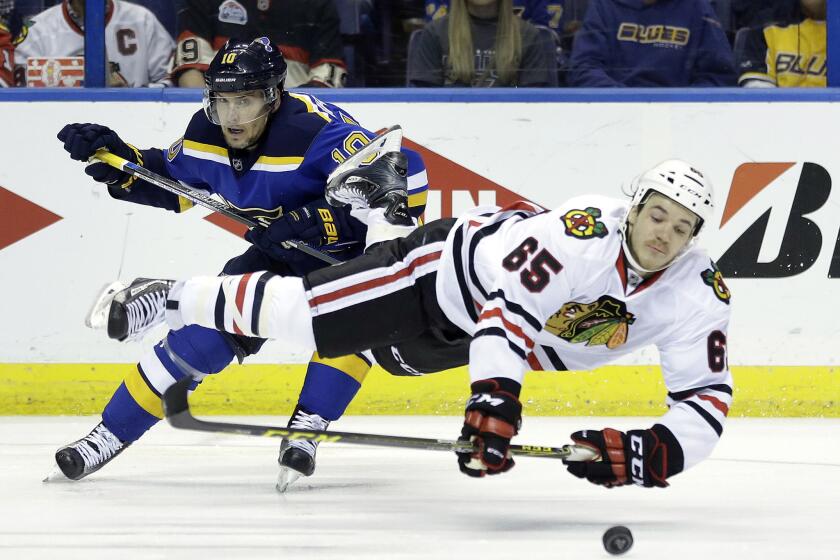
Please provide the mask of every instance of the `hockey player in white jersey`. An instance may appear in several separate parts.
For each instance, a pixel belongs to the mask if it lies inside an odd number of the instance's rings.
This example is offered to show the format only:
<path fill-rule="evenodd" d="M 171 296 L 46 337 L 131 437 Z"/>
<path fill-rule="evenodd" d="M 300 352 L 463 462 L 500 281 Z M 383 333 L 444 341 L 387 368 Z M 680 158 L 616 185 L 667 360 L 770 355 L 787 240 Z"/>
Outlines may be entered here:
<path fill-rule="evenodd" d="M 106 57 L 110 64 L 108 83 L 109 87 L 171 86 L 168 75 L 176 43 L 153 13 L 143 6 L 120 0 L 107 0 L 105 20 L 105 41 Z M 84 24 L 85 2 L 80 0 L 63 0 L 62 2 L 34 16 L 22 32 L 15 50 L 16 65 L 25 66 L 29 58 L 84 56 Z"/>
<path fill-rule="evenodd" d="M 568 463 L 571 474 L 606 487 L 634 484 L 646 487 L 665 487 L 668 479 L 706 458 L 719 440 L 732 398 L 732 380 L 728 366 L 726 337 L 731 297 L 715 264 L 694 241 L 714 213 L 712 187 L 703 175 L 684 161 L 669 160 L 640 175 L 632 184 L 632 199 L 629 203 L 600 196 L 578 196 L 549 212 L 523 202 L 508 208 L 475 208 L 456 220 L 439 220 L 420 227 L 407 236 L 374 245 L 360 258 L 298 278 L 282 277 L 267 272 L 242 276 L 200 277 L 172 284 L 156 283 L 169 301 L 158 312 L 174 327 L 191 324 L 283 340 L 333 357 L 369 349 L 384 368 L 397 375 L 418 375 L 469 363 L 472 394 L 467 403 L 461 437 L 474 442 L 474 451 L 457 457 L 461 471 L 471 476 L 503 473 L 515 465 L 507 450 L 521 423 L 520 391 L 526 370 L 590 370 L 650 344 L 659 350 L 669 409 L 653 426 L 623 432 L 609 428 L 574 432 L 571 439 L 598 452 L 599 461 Z M 349 200 L 335 193 L 349 193 L 375 206 L 381 193 L 366 179 L 353 178 L 351 174 L 328 187 L 328 198 Z"/>

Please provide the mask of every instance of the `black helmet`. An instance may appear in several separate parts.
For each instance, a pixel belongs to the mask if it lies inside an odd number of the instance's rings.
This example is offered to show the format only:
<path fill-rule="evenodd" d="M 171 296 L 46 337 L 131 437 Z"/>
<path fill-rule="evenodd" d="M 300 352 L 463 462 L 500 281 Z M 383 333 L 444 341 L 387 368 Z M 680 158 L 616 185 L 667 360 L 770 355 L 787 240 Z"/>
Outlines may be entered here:
<path fill-rule="evenodd" d="M 249 42 L 238 39 L 229 39 L 215 56 L 205 74 L 204 107 L 208 119 L 215 124 L 223 126 L 235 126 L 249 122 L 268 114 L 276 107 L 278 92 L 282 91 L 287 69 L 286 63 L 281 51 L 264 36 Z M 240 102 L 231 107 L 230 95 L 239 93 Z M 262 99 L 255 99 L 247 92 L 262 91 Z"/>
<path fill-rule="evenodd" d="M 281 51 L 266 37 L 260 37 L 250 42 L 240 39 L 232 38 L 217 52 L 204 75 L 205 85 L 208 90 L 220 92 L 232 92 L 273 88 L 278 85 L 281 89 L 287 73 L 287 65 Z"/>

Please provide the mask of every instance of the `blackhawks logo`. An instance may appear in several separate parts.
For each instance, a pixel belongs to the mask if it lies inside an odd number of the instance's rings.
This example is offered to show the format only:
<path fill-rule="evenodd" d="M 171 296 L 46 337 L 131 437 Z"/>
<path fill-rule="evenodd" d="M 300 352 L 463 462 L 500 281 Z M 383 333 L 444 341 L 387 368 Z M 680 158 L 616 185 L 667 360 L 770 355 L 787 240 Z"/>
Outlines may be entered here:
<path fill-rule="evenodd" d="M 608 296 L 602 296 L 598 301 L 590 303 L 569 302 L 547 320 L 545 329 L 556 336 L 572 343 L 584 343 L 588 346 L 606 345 L 610 350 L 622 345 L 627 341 L 629 327 L 635 320 L 633 314 L 627 312 L 625 303 Z"/>
<path fill-rule="evenodd" d="M 723 279 L 722 274 L 713 261 L 711 263 L 711 268 L 700 273 L 704 283 L 712 287 L 716 297 L 721 301 L 728 305 L 730 302 L 731 294 Z"/>
<path fill-rule="evenodd" d="M 608 231 L 605 225 L 597 220 L 601 215 L 600 209 L 592 207 L 588 207 L 584 210 L 572 210 L 566 213 L 563 217 L 566 234 L 579 239 L 587 239 L 593 237 L 605 237 Z"/>

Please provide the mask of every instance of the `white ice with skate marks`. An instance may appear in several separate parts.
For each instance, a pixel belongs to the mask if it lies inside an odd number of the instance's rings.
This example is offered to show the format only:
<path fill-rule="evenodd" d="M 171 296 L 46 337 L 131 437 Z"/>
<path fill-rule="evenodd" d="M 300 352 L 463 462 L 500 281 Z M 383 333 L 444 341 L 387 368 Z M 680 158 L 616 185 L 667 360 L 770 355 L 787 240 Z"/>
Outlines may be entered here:
<path fill-rule="evenodd" d="M 0 558 L 58 558 L 110 559 L 148 558 L 427 559 L 570 559 L 609 558 L 599 539 L 612 525 L 625 525 L 632 530 L 636 544 L 623 558 L 684 560 L 833 559 L 840 558 L 840 420 L 790 419 L 731 419 L 712 458 L 676 478 L 669 489 L 598 488 L 570 476 L 558 460 L 521 457 L 513 471 L 498 477 L 475 480 L 459 474 L 453 454 L 338 444 L 321 444 L 315 476 L 298 481 L 284 496 L 274 491 L 279 440 L 181 431 L 161 424 L 103 469 L 78 483 L 42 483 L 56 448 L 87 433 L 99 418 L 7 417 L 0 422 Z M 457 434 L 461 419 L 449 417 L 379 417 L 349 417 L 333 424 L 337 430 L 449 438 Z M 561 445 L 574 429 L 610 426 L 625 430 L 650 425 L 650 419 L 526 417 L 518 443 Z M 286 419 L 248 417 L 245 421 L 281 425 Z"/>

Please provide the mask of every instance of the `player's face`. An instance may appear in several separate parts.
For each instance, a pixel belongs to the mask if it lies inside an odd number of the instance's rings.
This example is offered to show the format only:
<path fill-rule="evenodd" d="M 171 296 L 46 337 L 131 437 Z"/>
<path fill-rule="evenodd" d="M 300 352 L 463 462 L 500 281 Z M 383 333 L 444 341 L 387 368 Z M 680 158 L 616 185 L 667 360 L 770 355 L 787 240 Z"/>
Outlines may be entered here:
<path fill-rule="evenodd" d="M 223 136 L 227 144 L 232 148 L 243 149 L 255 144 L 262 134 L 266 126 L 269 114 L 263 91 L 256 91 L 229 93 L 221 92 L 216 94 L 214 101 L 217 115 L 222 128 Z"/>
<path fill-rule="evenodd" d="M 629 225 L 629 247 L 639 265 L 649 270 L 658 270 L 669 264 L 692 239 L 692 234 L 699 219 L 696 215 L 679 204 L 660 194 L 654 192 L 641 208 L 633 208 L 628 218 Z"/>

